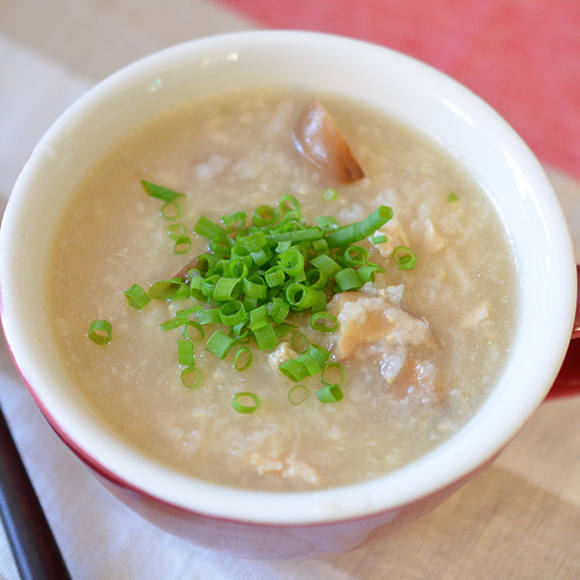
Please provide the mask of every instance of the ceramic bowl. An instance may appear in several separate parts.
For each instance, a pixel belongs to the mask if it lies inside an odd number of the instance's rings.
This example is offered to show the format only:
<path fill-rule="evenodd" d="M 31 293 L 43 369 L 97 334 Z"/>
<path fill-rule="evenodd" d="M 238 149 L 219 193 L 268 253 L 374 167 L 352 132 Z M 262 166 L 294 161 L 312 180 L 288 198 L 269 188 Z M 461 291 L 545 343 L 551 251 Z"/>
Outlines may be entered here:
<path fill-rule="evenodd" d="M 555 378 L 569 342 L 575 303 L 575 267 L 569 233 L 559 203 L 538 161 L 510 126 L 483 101 L 452 79 L 418 61 L 386 48 L 335 36 L 302 32 L 258 31 L 205 38 L 164 50 L 125 68 L 98 84 L 58 119 L 33 152 L 16 183 L 5 214 L 0 237 L 0 272 L 3 324 L 14 360 L 44 416 L 62 439 L 122 501 L 160 527 L 200 545 L 234 555 L 257 558 L 315 558 L 346 551 L 391 534 L 431 511 L 494 459 L 541 403 Z M 461 431 L 437 449 L 394 473 L 353 486 L 301 493 L 265 493 L 222 487 L 177 474 L 135 451 L 104 426 L 72 384 L 49 333 L 44 331 L 49 326 L 42 285 L 47 273 L 49 247 L 64 206 L 84 173 L 127 132 L 185 100 L 230 89 L 260 85 L 296 87 L 313 93 L 334 93 L 355 99 L 398 118 L 434 138 L 467 168 L 496 206 L 514 249 L 521 296 L 515 344 L 510 360 L 491 395 Z"/>

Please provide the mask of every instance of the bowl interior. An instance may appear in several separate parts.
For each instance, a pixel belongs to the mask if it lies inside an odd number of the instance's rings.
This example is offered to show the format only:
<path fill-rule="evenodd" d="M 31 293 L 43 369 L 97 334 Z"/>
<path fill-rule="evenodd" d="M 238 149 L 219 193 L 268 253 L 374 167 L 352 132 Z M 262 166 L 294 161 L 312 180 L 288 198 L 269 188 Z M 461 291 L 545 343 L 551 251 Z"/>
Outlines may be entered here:
<path fill-rule="evenodd" d="M 574 306 L 574 277 L 572 248 L 562 212 L 539 163 L 516 134 L 493 110 L 463 87 L 433 69 L 395 52 L 352 40 L 318 34 L 289 32 L 252 32 L 205 39 L 166 50 L 122 70 L 93 89 L 58 120 L 36 148 L 18 180 L 6 212 L 0 240 L 3 323 L 15 360 L 42 410 L 61 434 L 102 469 L 135 489 L 188 509 L 221 517 L 267 523 L 303 523 L 355 517 L 401 505 L 428 494 L 464 476 L 495 454 L 519 429 L 550 388 L 567 345 Z M 414 126 L 435 138 L 464 164 L 496 205 L 511 242 L 520 277 L 521 297 L 519 326 L 514 352 L 497 388 L 465 428 L 442 447 L 403 469 L 382 478 L 351 487 L 298 494 L 265 494 L 221 488 L 192 480 L 161 467 L 126 446 L 106 429 L 71 383 L 48 332 L 38 331 L 49 327 L 44 301 L 38 287 L 46 275 L 50 243 L 63 208 L 84 173 L 124 134 L 166 110 L 191 99 L 235 88 L 248 88 L 262 85 L 295 87 L 314 93 L 337 93 L 366 103 Z"/>

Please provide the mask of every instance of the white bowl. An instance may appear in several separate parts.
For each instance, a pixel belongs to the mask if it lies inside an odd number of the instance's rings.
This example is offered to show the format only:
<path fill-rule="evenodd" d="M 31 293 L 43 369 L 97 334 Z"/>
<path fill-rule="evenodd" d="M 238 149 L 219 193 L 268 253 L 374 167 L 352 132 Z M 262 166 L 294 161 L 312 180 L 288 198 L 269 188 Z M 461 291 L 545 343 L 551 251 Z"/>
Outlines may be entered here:
<path fill-rule="evenodd" d="M 0 272 L 3 326 L 17 366 L 44 415 L 60 436 L 85 462 L 104 477 L 115 494 L 160 526 L 208 547 L 251 557 L 314 557 L 347 550 L 397 530 L 437 506 L 491 460 L 511 440 L 542 401 L 553 382 L 568 346 L 575 305 L 575 273 L 572 246 L 561 208 L 539 162 L 509 125 L 491 108 L 463 86 L 426 65 L 391 50 L 345 38 L 314 33 L 269 31 L 233 34 L 202 39 L 162 51 L 121 70 L 92 89 L 55 123 L 33 152 L 16 183 L 5 214 L 0 235 Z M 465 427 L 449 441 L 406 467 L 381 478 L 342 488 L 300 493 L 271 493 L 244 491 L 208 484 L 173 472 L 133 450 L 107 429 L 75 389 L 46 330 L 49 324 L 41 286 L 46 277 L 49 247 L 64 205 L 86 171 L 129 130 L 186 100 L 236 87 L 263 85 L 297 87 L 314 93 L 338 93 L 393 115 L 431 136 L 460 160 L 494 202 L 512 243 L 520 280 L 520 311 L 514 351 L 494 391 Z"/>

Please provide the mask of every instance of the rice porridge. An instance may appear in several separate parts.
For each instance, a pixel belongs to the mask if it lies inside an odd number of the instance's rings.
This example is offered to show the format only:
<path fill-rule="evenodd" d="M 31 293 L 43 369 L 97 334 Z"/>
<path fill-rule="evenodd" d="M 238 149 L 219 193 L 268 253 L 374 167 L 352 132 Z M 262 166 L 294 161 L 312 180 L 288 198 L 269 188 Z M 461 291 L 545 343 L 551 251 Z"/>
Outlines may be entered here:
<path fill-rule="evenodd" d="M 47 282 L 47 298 L 53 322 L 52 332 L 71 376 L 100 419 L 142 453 L 178 471 L 218 484 L 251 489 L 297 491 L 345 485 L 381 476 L 424 455 L 457 432 L 485 399 L 501 374 L 512 345 L 518 307 L 516 267 L 507 236 L 491 202 L 451 155 L 424 135 L 353 101 L 317 95 L 325 108 L 312 105 L 311 96 L 284 90 L 227 93 L 184 106 L 129 135 L 84 178 L 62 221 Z M 316 158 L 328 141 L 311 133 L 326 114 L 340 130 L 336 159 Z M 86 336 L 94 320 L 106 321 L 112 328 L 109 344 L 96 344 Z M 138 309 L 124 293 L 135 284 L 155 297 Z M 362 250 L 345 250 L 335 233 L 364 232 L 351 243 Z M 291 217 L 313 236 L 284 235 L 300 227 L 273 228 Z M 346 274 L 330 268 L 326 287 L 321 280 L 329 256 Z M 231 280 L 229 293 L 210 298 L 223 278 Z M 236 323 L 229 326 L 216 319 L 218 308 Z M 248 242 L 234 267 L 233 249 Z M 108 340 L 108 327 L 95 329 Z M 282 286 L 269 285 L 279 275 Z M 327 124 L 332 140 L 336 126 Z M 378 215 L 381 222 L 364 221 Z"/>

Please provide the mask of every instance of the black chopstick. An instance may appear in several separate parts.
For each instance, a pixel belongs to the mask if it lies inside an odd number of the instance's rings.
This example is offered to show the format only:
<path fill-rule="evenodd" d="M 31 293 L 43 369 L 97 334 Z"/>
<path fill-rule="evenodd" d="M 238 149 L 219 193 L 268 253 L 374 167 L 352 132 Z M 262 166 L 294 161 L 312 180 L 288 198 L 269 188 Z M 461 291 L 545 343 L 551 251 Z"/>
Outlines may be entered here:
<path fill-rule="evenodd" d="M 0 516 L 3 522 L 20 576 L 22 580 L 70 580 L 71 578 L 65 563 L 19 454 L 3 414 L 0 407 Z"/>

